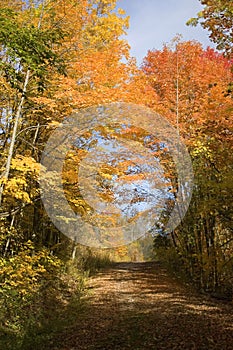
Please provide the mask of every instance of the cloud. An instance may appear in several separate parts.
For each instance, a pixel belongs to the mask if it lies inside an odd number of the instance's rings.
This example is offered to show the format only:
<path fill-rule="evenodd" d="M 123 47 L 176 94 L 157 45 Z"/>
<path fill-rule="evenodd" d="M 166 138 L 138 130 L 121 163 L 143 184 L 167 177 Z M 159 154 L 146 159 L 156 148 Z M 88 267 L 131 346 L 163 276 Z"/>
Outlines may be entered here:
<path fill-rule="evenodd" d="M 213 46 L 208 37 L 208 32 L 204 30 L 201 26 L 195 27 L 190 27 L 186 26 L 186 23 L 189 18 L 194 17 L 201 10 L 202 6 L 198 0 L 127 0 L 118 0 L 118 6 L 124 9 L 130 17 L 130 27 L 128 31 L 127 40 L 131 47 L 131 54 L 137 58 L 139 64 L 149 49 L 161 49 L 164 43 L 168 43 L 174 38 L 177 33 L 182 34 L 184 40 L 196 40 L 202 43 L 204 47 L 209 46 Z"/>

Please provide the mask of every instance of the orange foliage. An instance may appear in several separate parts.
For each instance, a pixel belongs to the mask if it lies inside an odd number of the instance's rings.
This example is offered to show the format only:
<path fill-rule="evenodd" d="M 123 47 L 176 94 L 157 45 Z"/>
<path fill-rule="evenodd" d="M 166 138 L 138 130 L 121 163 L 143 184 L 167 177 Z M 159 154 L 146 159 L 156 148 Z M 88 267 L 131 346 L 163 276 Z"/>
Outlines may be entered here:
<path fill-rule="evenodd" d="M 179 124 L 183 136 L 187 139 L 191 138 L 195 130 L 205 127 L 206 123 L 211 123 L 215 126 L 212 130 L 217 130 L 220 123 L 221 125 L 221 130 L 230 130 L 232 127 L 232 118 L 226 116 L 232 113 L 232 100 L 231 96 L 226 94 L 228 87 L 232 80 L 231 63 L 227 58 L 211 49 L 204 50 L 200 43 L 189 41 L 187 42 L 178 43 L 175 49 L 165 45 L 162 51 L 149 51 L 143 63 L 143 71 L 147 74 L 151 85 L 159 96 L 160 113 L 164 114 L 173 124 L 176 124 L 177 102 L 177 85 L 178 83 L 179 113 Z"/>

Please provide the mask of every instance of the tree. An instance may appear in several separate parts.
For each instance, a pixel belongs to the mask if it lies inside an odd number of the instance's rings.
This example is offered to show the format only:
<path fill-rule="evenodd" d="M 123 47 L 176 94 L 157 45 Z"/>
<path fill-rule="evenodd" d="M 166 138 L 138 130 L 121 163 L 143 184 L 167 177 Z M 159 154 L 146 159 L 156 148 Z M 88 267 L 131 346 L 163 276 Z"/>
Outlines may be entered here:
<path fill-rule="evenodd" d="M 233 52 L 233 5 L 231 1 L 227 0 L 215 0 L 211 1 L 207 0 L 200 0 L 201 4 L 204 5 L 203 11 L 199 12 L 196 18 L 191 18 L 186 24 L 196 26 L 199 22 L 203 28 L 207 29 L 210 33 L 210 38 L 213 42 L 217 44 L 217 49 L 223 51 L 227 55 L 231 56 Z"/>
<path fill-rule="evenodd" d="M 0 122 L 1 132 L 1 184 L 1 215 L 5 221 L 4 227 L 17 224 L 23 241 L 32 238 L 39 244 L 45 244 L 50 247 L 55 246 L 60 242 L 60 234 L 49 221 L 44 211 L 40 199 L 39 186 L 37 181 L 39 165 L 43 148 L 50 134 L 59 123 L 74 111 L 88 106 L 115 101 L 137 102 L 144 104 L 156 103 L 156 94 L 148 83 L 147 78 L 136 66 L 135 60 L 129 58 L 129 47 L 126 41 L 121 38 L 128 26 L 128 19 L 123 10 L 115 10 L 116 0 L 100 1 L 67 1 L 51 1 L 21 2 L 1 2 L 2 15 L 1 40 L 2 47 L 1 56 L 2 85 L 1 116 Z M 3 244 L 3 250 L 11 251 L 9 236 Z"/>
<path fill-rule="evenodd" d="M 232 265 L 232 242 L 229 237 L 232 231 L 232 225 L 229 219 L 232 215 L 231 203 L 232 193 L 232 148 L 233 144 L 232 135 L 232 98 L 228 91 L 229 84 L 232 80 L 231 63 L 227 58 L 211 49 L 203 50 L 200 44 L 192 42 L 182 42 L 173 47 L 165 46 L 162 51 L 149 51 L 144 61 L 142 69 L 148 76 L 152 86 L 159 96 L 159 103 L 162 113 L 169 118 L 178 129 L 189 149 L 193 160 L 193 166 L 195 174 L 194 193 L 188 213 L 180 226 L 171 235 L 172 240 L 183 261 L 185 267 L 191 276 L 204 288 L 215 289 L 225 278 L 225 284 L 229 283 L 229 277 Z"/>
<path fill-rule="evenodd" d="M 43 148 L 54 128 L 76 109 L 116 100 L 134 100 L 141 99 L 147 103 L 149 99 L 142 89 L 146 77 L 136 67 L 135 63 L 129 59 L 129 46 L 121 37 L 127 27 L 128 20 L 122 10 L 115 11 L 116 0 L 107 0 L 21 1 L 1 1 L 0 3 L 1 14 L 0 19 L 0 59 L 1 82 L 0 115 L 1 187 L 0 232 L 1 308 L 6 319 L 12 320 L 9 311 L 14 303 L 13 312 L 20 307 L 24 310 L 22 296 L 28 303 L 30 294 L 43 290 L 43 285 L 48 285 L 57 274 L 53 271 L 53 264 L 57 266 L 56 270 L 62 266 L 56 256 L 60 256 L 65 260 L 76 253 L 74 245 L 55 228 L 46 214 L 41 201 L 38 180 L 38 172 Z M 152 97 L 156 95 L 148 84 L 145 88 Z M 64 170 L 64 178 L 71 182 L 71 175 Z M 125 63 L 121 62 L 125 57 Z"/>
<path fill-rule="evenodd" d="M 2 52 L 3 58 L 1 64 L 1 69 L 6 82 L 14 88 L 16 93 L 15 100 L 17 101 L 13 108 L 8 111 L 4 109 L 4 113 L 11 112 L 13 121 L 13 128 L 5 168 L 1 176 L 0 197 L 0 204 L 1 206 L 4 186 L 8 181 L 10 170 L 16 139 L 16 137 L 22 112 L 28 92 L 29 79 L 33 76 L 37 83 L 37 90 L 43 87 L 45 76 L 49 67 L 56 67 L 61 70 L 60 59 L 51 48 L 53 44 L 58 44 L 63 35 L 56 27 L 53 31 L 41 30 L 41 17 L 38 23 L 37 28 L 32 24 L 25 26 L 17 12 L 10 8 L 2 8 L 0 20 L 1 24 L 0 39 L 0 43 L 2 46 Z"/>

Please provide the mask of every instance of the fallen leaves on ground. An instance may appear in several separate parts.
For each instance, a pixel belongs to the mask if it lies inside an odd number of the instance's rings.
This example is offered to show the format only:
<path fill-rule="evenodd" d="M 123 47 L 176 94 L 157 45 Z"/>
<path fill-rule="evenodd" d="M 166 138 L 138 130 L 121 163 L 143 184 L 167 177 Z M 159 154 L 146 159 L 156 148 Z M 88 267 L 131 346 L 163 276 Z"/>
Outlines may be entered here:
<path fill-rule="evenodd" d="M 49 347 L 53 350 L 122 350 L 128 349 L 139 350 L 143 349 L 164 350 L 182 349 L 195 350 L 218 350 L 231 350 L 233 341 L 233 314 L 232 303 L 215 300 L 207 296 L 199 294 L 174 279 L 156 262 L 148 262 L 146 263 L 118 263 L 108 270 L 104 270 L 90 279 L 87 307 L 82 312 L 77 314 L 77 320 L 64 330 L 56 339 L 56 347 Z"/>

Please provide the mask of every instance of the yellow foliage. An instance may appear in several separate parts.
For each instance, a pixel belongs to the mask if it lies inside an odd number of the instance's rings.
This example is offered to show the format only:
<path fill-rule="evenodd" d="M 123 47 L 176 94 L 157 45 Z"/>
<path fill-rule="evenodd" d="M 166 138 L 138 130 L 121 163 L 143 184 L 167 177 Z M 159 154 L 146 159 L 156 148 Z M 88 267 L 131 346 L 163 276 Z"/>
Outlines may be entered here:
<path fill-rule="evenodd" d="M 39 174 L 40 166 L 40 164 L 38 163 L 31 157 L 19 155 L 16 156 L 16 157 L 12 159 L 11 167 L 12 169 L 20 171 L 24 173 L 30 172 L 34 172 L 35 174 Z"/>
<path fill-rule="evenodd" d="M 40 286 L 40 280 L 55 269 L 59 269 L 61 266 L 61 262 L 58 258 L 50 256 L 48 251 L 44 249 L 37 252 L 33 252 L 34 247 L 31 241 L 29 241 L 24 245 L 24 249 L 19 254 L 12 257 L 8 259 L 6 258 L 0 258 L 0 274 L 1 290 L 13 290 L 23 296 L 29 295 L 37 291 Z"/>
<path fill-rule="evenodd" d="M 205 158 L 210 160 L 213 161 L 213 152 L 212 152 L 210 147 L 207 144 L 200 140 L 196 140 L 194 144 L 194 148 L 192 149 L 191 154 L 194 158 L 195 157 L 205 156 Z"/>

